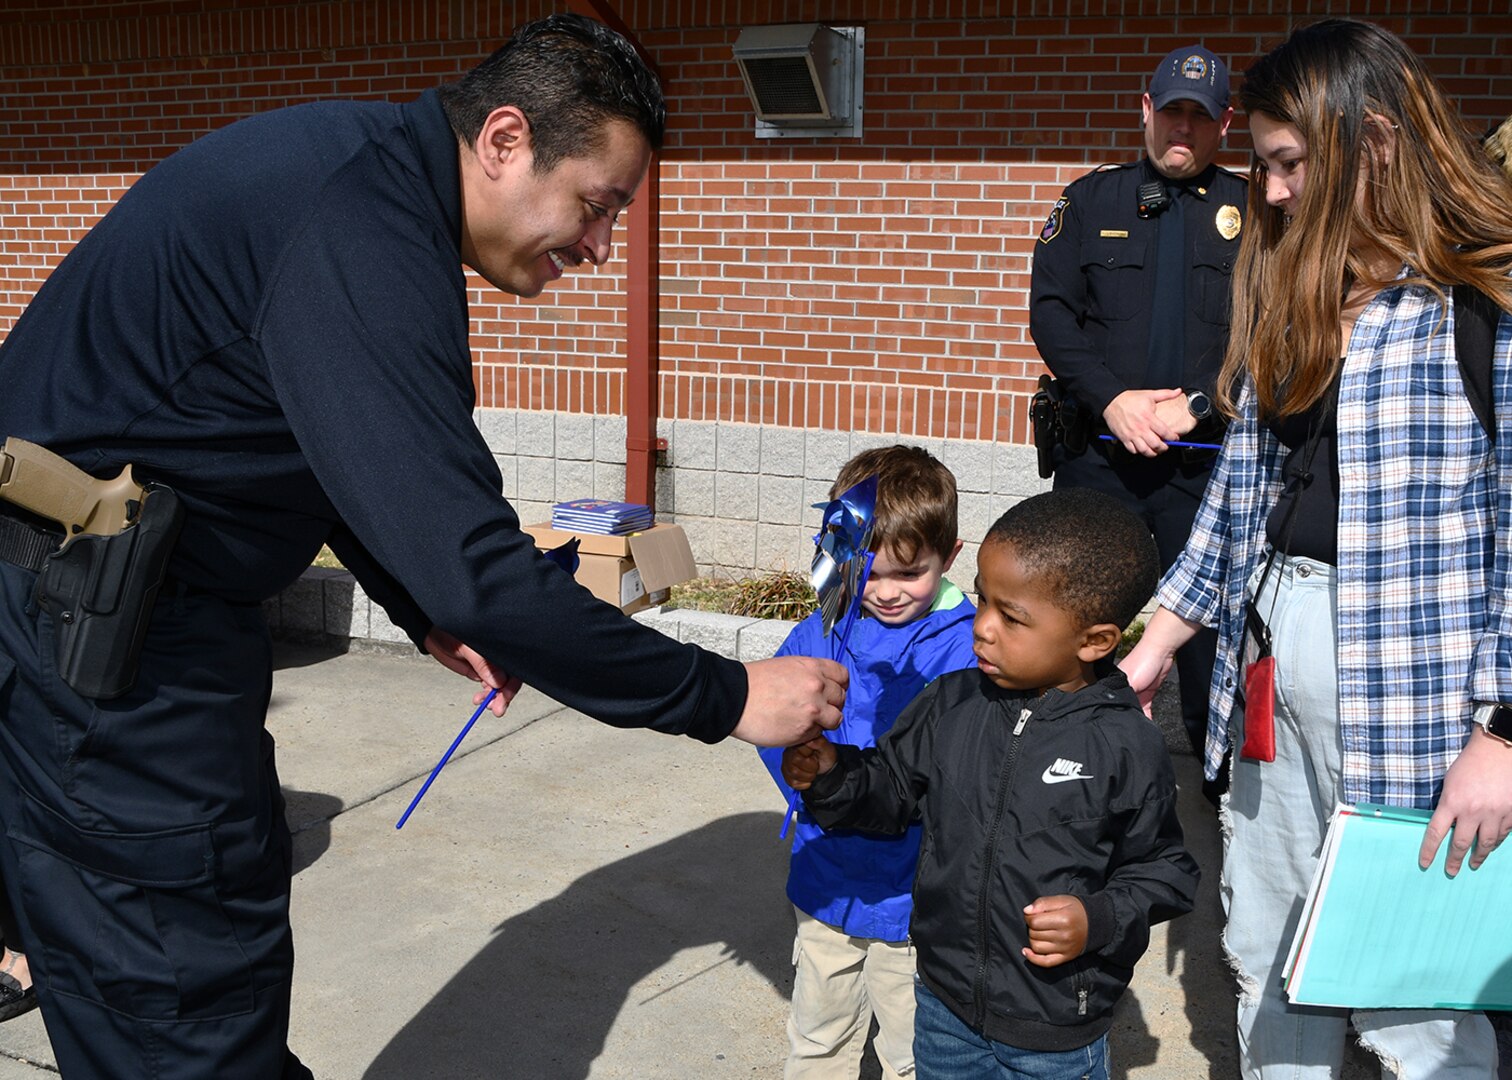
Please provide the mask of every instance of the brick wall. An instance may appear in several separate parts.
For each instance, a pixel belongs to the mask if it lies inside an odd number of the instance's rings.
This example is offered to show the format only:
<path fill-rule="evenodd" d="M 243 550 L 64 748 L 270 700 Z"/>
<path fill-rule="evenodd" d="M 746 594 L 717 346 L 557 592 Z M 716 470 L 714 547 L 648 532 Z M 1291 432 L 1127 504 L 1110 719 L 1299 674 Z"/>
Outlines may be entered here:
<path fill-rule="evenodd" d="M 1198 36 L 1242 66 L 1296 22 L 1339 11 L 1375 18 L 1408 37 L 1478 123 L 1512 110 L 1512 19 L 1504 0 L 1468 0 L 1452 16 L 1425 0 L 1360 0 L 1298 4 L 1096 0 L 987 3 L 980 0 L 768 0 L 625 0 L 619 10 L 662 68 L 673 116 L 662 172 L 662 414 L 668 418 L 897 433 L 921 438 L 1025 440 L 1023 397 L 1040 369 L 1024 325 L 1032 235 L 1062 186 L 1093 163 L 1138 153 L 1138 99 L 1152 56 Z M 138 173 L 194 137 L 249 113 L 317 97 L 406 97 L 466 69 L 515 24 L 563 5 L 462 0 L 283 3 L 261 0 L 156 3 L 8 0 L 0 17 L 0 333 L 6 331 L 50 267 Z M 480 406 L 604 414 L 623 409 L 623 287 L 614 267 L 573 277 L 534 302 L 505 298 L 476 282 L 473 293 Z M 742 25 L 820 18 L 867 24 L 864 139 L 760 141 L 729 50 Z M 1243 162 L 1241 120 L 1228 161 Z"/>

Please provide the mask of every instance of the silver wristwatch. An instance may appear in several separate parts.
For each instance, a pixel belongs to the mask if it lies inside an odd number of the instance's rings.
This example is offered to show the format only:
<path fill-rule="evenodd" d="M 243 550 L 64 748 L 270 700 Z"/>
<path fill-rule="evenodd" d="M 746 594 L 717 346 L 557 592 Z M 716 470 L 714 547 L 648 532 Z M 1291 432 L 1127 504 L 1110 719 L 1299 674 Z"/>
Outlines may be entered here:
<path fill-rule="evenodd" d="M 1201 421 L 1207 419 L 1213 413 L 1213 406 L 1209 395 L 1200 389 L 1186 389 L 1185 393 L 1188 412 L 1196 420 Z"/>
<path fill-rule="evenodd" d="M 1512 747 L 1512 705 L 1496 703 L 1477 704 L 1474 713 L 1474 722 L 1488 734 Z"/>

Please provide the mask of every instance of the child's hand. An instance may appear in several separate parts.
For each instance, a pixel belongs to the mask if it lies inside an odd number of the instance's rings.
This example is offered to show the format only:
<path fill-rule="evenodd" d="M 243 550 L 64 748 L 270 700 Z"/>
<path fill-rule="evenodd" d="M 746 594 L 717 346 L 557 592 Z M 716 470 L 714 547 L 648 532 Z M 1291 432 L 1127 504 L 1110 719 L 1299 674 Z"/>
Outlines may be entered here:
<path fill-rule="evenodd" d="M 1029 936 L 1029 947 L 1022 950 L 1024 957 L 1032 964 L 1042 967 L 1054 967 L 1074 959 L 1084 951 L 1088 932 L 1086 911 L 1081 901 L 1070 894 L 1038 898 L 1024 910 Z"/>
<path fill-rule="evenodd" d="M 830 771 L 835 765 L 838 756 L 833 745 L 821 735 L 805 743 L 787 748 L 784 752 L 782 760 L 782 776 L 789 786 L 798 791 L 807 790 L 816 777 Z"/>

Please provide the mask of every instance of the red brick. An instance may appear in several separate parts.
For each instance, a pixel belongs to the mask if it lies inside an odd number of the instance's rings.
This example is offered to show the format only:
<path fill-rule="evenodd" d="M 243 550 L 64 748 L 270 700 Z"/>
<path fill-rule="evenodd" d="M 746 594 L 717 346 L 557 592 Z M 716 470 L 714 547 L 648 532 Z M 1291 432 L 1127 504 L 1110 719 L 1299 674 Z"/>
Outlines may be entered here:
<path fill-rule="evenodd" d="M 1037 0 L 1005 16 L 985 0 L 838 0 L 825 15 L 868 25 L 866 137 L 858 139 L 759 140 L 729 52 L 737 26 L 812 17 L 792 3 L 628 0 L 620 8 L 662 67 L 673 115 L 662 163 L 663 414 L 861 428 L 887 423 L 918 437 L 1026 437 L 1025 399 L 1041 366 L 1025 331 L 1029 263 L 1039 223 L 1064 186 L 1097 162 L 1127 160 L 1140 153 L 1137 105 L 1152 57 L 1179 40 L 1201 37 L 1240 70 L 1298 19 L 1257 0 L 1176 20 L 1159 0 L 1123 0 L 1069 9 Z M 186 141 L 242 115 L 313 97 L 405 97 L 464 70 L 517 22 L 551 7 L 535 0 L 504 10 L 477 0 L 368 7 L 329 4 L 248 8 L 187 1 L 154 5 L 11 5 L 0 28 L 0 63 L 7 72 L 0 135 L 0 335 L 45 275 L 136 176 Z M 573 278 L 539 302 L 503 298 L 469 274 L 480 403 L 589 411 L 623 407 L 623 264 Z M 1505 112 L 1512 79 L 1504 60 L 1512 22 L 1493 0 L 1474 0 L 1459 14 L 1403 13 L 1398 0 L 1347 0 L 1342 10 L 1400 30 L 1450 90 L 1476 131 Z M 1243 122 L 1232 131 L 1224 163 L 1248 166 Z M 78 136 L 89 133 L 93 174 L 79 172 Z M 851 381 L 875 384 L 853 395 Z"/>

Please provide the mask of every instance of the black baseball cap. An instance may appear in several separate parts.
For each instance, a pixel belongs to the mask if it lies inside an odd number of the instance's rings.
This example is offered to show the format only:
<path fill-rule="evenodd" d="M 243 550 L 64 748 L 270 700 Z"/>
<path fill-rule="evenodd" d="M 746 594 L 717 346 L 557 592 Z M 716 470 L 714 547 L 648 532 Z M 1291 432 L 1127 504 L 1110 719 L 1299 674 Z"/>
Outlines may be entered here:
<path fill-rule="evenodd" d="M 1166 56 L 1154 73 L 1148 91 L 1154 109 L 1160 110 L 1173 101 L 1186 99 L 1199 102 L 1213 119 L 1218 119 L 1230 103 L 1229 76 L 1227 66 L 1217 55 L 1200 45 L 1191 45 L 1174 50 Z"/>

